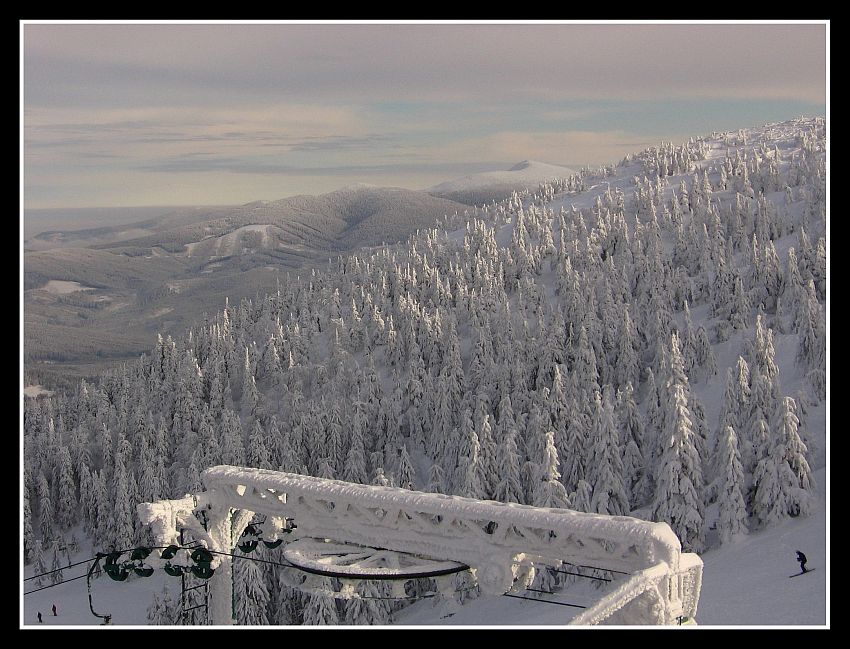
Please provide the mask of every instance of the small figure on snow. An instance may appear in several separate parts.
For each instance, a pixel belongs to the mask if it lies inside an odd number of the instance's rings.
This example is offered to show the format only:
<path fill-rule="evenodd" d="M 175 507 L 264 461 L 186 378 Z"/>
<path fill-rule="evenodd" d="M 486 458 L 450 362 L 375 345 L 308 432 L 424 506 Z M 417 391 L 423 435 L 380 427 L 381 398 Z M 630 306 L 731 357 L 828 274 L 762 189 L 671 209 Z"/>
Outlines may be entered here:
<path fill-rule="evenodd" d="M 55 602 L 52 606 L 52 612 L 54 616 L 57 616 L 57 608 L 55 604 Z"/>
<path fill-rule="evenodd" d="M 806 564 L 807 560 L 806 555 L 800 550 L 796 551 L 797 556 L 797 560 L 800 564 L 801 568 L 801 573 L 807 572 Z"/>
<path fill-rule="evenodd" d="M 39 611 L 37 615 L 38 619 L 38 622 L 41 623 L 43 622 L 42 617 L 42 613 Z"/>

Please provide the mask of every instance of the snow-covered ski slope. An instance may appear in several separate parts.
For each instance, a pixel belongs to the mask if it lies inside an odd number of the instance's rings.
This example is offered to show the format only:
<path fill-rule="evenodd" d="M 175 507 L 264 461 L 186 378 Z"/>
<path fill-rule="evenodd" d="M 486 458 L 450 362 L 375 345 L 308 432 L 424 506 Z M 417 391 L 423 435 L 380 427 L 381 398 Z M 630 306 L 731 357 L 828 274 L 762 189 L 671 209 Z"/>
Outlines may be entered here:
<path fill-rule="evenodd" d="M 787 520 L 773 528 L 752 534 L 737 543 L 711 550 L 701 555 L 704 562 L 702 592 L 697 618 L 701 625 L 823 625 L 827 623 L 830 578 L 827 531 L 828 512 L 824 500 L 825 488 L 818 489 L 818 504 L 810 517 Z M 800 579 L 790 580 L 786 578 L 799 570 L 795 550 L 801 550 L 809 557 L 808 568 L 818 568 L 815 572 Z M 826 471 L 822 469 L 814 473 L 819 485 L 826 485 Z"/>

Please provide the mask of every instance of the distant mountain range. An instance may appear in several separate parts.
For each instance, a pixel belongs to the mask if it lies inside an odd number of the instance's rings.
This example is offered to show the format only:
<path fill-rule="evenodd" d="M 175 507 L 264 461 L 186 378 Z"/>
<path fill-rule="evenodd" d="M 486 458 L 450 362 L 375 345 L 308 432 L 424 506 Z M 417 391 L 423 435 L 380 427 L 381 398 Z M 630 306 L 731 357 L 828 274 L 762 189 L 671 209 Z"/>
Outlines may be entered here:
<path fill-rule="evenodd" d="M 233 301 L 274 290 L 277 281 L 285 281 L 286 273 L 325 265 L 330 258 L 364 247 L 404 241 L 415 230 L 434 226 L 441 218 L 466 211 L 470 205 L 498 200 L 552 178 L 570 176 L 572 169 L 525 160 L 508 170 L 469 175 L 420 191 L 358 183 L 319 196 L 299 195 L 273 201 L 257 201 L 238 206 L 176 208 L 164 214 L 154 208 L 139 208 L 139 220 L 117 215 L 112 224 L 90 228 L 93 218 L 82 219 L 82 210 L 69 210 L 67 227 L 55 227 L 62 219 L 37 216 L 54 227 L 25 239 L 25 368 L 47 386 L 71 376 L 93 376 L 108 364 L 133 358 L 153 347 L 156 333 L 180 333 L 203 313 L 218 311 L 228 296 Z M 97 217 L 108 223 L 109 210 L 98 208 Z M 65 289 L 54 290 L 59 282 Z"/>

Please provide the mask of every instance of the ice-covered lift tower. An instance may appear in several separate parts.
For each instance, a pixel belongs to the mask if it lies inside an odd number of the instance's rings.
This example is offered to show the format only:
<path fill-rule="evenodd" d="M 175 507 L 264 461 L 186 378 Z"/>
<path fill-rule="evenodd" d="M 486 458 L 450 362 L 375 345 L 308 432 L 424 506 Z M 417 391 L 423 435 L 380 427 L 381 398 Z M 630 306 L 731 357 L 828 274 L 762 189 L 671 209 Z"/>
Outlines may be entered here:
<path fill-rule="evenodd" d="M 289 518 L 297 525 L 286 541 L 326 539 L 423 557 L 438 562 L 459 562 L 470 567 L 483 595 L 500 595 L 508 591 L 529 565 L 560 566 L 564 564 L 596 566 L 629 574 L 615 588 L 571 620 L 570 624 L 672 624 L 695 617 L 701 584 L 702 560 L 695 554 L 682 552 L 680 542 L 668 525 L 621 516 L 611 516 L 474 499 L 388 487 L 371 486 L 268 470 L 218 465 L 204 471 L 202 478 L 207 491 L 186 498 L 138 505 L 141 521 L 151 526 L 160 544 L 176 543 L 178 529 L 189 529 L 212 550 L 230 553 L 254 513 L 263 513 L 278 531 Z M 232 624 L 231 558 L 219 555 L 222 559 L 210 584 L 210 611 L 212 624 Z M 193 511 L 204 511 L 207 529 L 203 529 Z"/>

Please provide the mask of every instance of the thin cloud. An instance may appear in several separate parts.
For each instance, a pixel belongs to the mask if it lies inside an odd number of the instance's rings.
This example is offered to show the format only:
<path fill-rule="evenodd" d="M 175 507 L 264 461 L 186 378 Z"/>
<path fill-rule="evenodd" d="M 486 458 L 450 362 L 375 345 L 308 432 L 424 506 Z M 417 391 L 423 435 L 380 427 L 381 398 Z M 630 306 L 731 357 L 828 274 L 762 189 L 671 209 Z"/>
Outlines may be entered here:
<path fill-rule="evenodd" d="M 303 176 L 349 176 L 353 177 L 397 173 L 407 174 L 430 173 L 466 174 L 505 168 L 507 163 L 494 164 L 475 161 L 469 162 L 425 162 L 382 164 L 357 164 L 305 167 L 300 167 L 278 162 L 226 157 L 206 158 L 198 156 L 187 156 L 136 166 L 139 171 L 155 173 L 181 173 L 185 174 L 206 173 L 216 173 Z"/>
<path fill-rule="evenodd" d="M 531 97 L 602 99 L 607 98 L 651 99 L 662 97 L 741 97 L 819 100 L 825 92 L 825 26 L 776 24 L 704 25 L 567 25 L 27 25 L 25 31 L 26 101 L 41 105 L 59 105 L 63 94 L 66 104 L 89 105 L 106 97 L 117 105 L 144 105 L 146 96 L 163 105 L 184 102 L 194 96 L 204 103 L 215 97 L 229 106 L 241 99 L 299 100 L 308 97 L 359 102 L 402 99 L 450 101 L 524 94 Z M 105 95 L 88 92 L 94 83 Z"/>
<path fill-rule="evenodd" d="M 614 25 L 482 25 L 285 25 L 25 24 L 23 42 L 25 203 L 29 208 L 66 201 L 65 207 L 115 204 L 115 196 L 137 203 L 236 202 L 333 189 L 341 182 L 362 181 L 421 188 L 460 175 L 534 159 L 570 166 L 616 162 L 626 153 L 668 140 L 825 111 L 825 25 Z"/>

